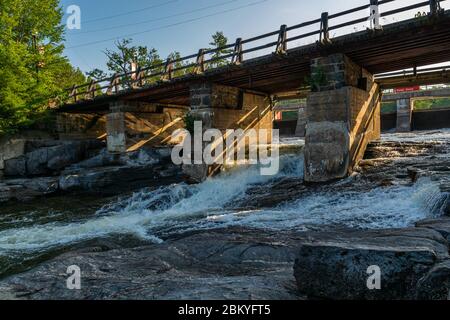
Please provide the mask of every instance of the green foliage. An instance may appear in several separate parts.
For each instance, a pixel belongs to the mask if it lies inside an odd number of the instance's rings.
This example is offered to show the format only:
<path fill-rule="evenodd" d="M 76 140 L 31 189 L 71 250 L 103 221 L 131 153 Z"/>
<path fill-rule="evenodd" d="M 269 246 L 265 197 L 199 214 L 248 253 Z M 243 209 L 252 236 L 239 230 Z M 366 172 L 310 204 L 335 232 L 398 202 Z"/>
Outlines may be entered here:
<path fill-rule="evenodd" d="M 390 101 L 386 102 L 382 102 L 381 107 L 381 112 L 382 114 L 387 113 L 395 113 L 397 110 L 397 105 L 395 101 Z"/>
<path fill-rule="evenodd" d="M 86 73 L 89 79 L 97 81 L 108 77 L 108 75 L 103 71 L 97 68 L 96 68 L 91 71 Z"/>
<path fill-rule="evenodd" d="M 431 99 L 420 99 L 414 101 L 414 110 L 422 110 L 439 109 L 443 109 L 450 108 L 450 98 L 433 98 Z M 397 105 L 395 101 L 389 101 L 387 102 L 383 102 L 381 108 L 381 113 L 393 113 L 397 112 Z"/>
<path fill-rule="evenodd" d="M 173 75 L 176 77 L 191 73 L 193 70 L 193 66 L 188 66 L 190 63 L 186 61 L 177 61 L 182 57 L 180 53 L 176 51 L 170 53 L 166 59 L 162 59 L 158 53 L 157 49 L 144 46 L 135 46 L 132 39 L 124 39 L 115 43 L 115 49 L 106 49 L 104 52 L 108 60 L 106 65 L 108 70 L 105 73 L 103 70 L 95 69 L 85 74 L 91 79 L 97 80 L 117 74 L 125 74 L 131 72 L 133 62 L 142 68 L 151 68 L 153 74 L 164 73 L 164 64 L 168 59 L 175 61 L 173 67 L 175 71 Z M 218 58 L 218 60 L 210 63 L 208 67 L 218 67 L 228 64 L 228 59 L 221 59 L 221 57 L 232 52 L 230 49 L 223 49 L 227 44 L 227 39 L 222 32 L 216 32 L 212 37 L 212 42 L 209 44 L 215 48 L 219 48 L 219 50 L 213 54 L 212 58 Z M 130 76 L 124 76 L 120 81 L 127 87 L 131 87 L 132 82 Z M 161 80 L 160 75 L 146 79 L 146 81 L 151 83 Z"/>
<path fill-rule="evenodd" d="M 436 98 L 432 99 L 414 100 L 414 110 L 418 110 L 439 109 L 443 109 L 450 108 L 450 98 Z"/>
<path fill-rule="evenodd" d="M 17 131 L 18 129 L 32 125 L 36 120 L 45 117 L 50 102 L 56 102 L 55 97 L 64 95 L 64 89 L 76 83 L 81 83 L 85 80 L 82 72 L 73 68 L 66 58 L 62 56 L 63 27 L 60 23 L 63 15 L 58 0 L 0 0 L 0 135 Z"/>
<path fill-rule="evenodd" d="M 311 77 L 306 77 L 305 80 L 306 83 L 309 83 L 310 86 L 312 91 L 315 92 L 319 91 L 321 86 L 323 86 L 327 84 L 327 80 L 326 75 L 322 67 L 321 66 L 317 66 L 312 69 L 311 73 Z"/>
<path fill-rule="evenodd" d="M 194 130 L 195 118 L 190 113 L 186 113 L 183 118 L 185 124 L 185 128 L 189 133 L 194 134 Z"/>
<path fill-rule="evenodd" d="M 113 50 L 106 49 L 104 52 L 108 59 L 107 64 L 106 63 L 109 72 L 109 76 L 116 74 L 124 74 L 132 70 L 132 62 L 136 63 L 139 67 L 144 68 L 154 67 L 155 66 L 163 63 L 163 61 L 160 57 L 156 49 L 143 46 L 136 46 L 132 45 L 132 39 L 124 39 L 115 43 L 116 48 Z M 131 85 L 131 76 L 125 76 L 120 81 L 130 88 Z M 107 74 L 102 71 L 96 69 L 87 75 L 90 75 L 92 72 L 103 73 L 102 77 L 104 78 Z M 163 71 L 163 66 L 152 72 L 157 73 Z"/>
<path fill-rule="evenodd" d="M 233 51 L 230 49 L 226 49 L 222 48 L 224 47 L 228 44 L 228 40 L 224 33 L 219 31 L 212 35 L 212 42 L 209 43 L 210 46 L 212 46 L 212 49 L 219 49 L 212 56 L 213 59 L 219 59 L 210 63 L 209 66 L 211 68 L 223 66 L 229 63 L 227 59 L 220 58 L 231 53 Z"/>

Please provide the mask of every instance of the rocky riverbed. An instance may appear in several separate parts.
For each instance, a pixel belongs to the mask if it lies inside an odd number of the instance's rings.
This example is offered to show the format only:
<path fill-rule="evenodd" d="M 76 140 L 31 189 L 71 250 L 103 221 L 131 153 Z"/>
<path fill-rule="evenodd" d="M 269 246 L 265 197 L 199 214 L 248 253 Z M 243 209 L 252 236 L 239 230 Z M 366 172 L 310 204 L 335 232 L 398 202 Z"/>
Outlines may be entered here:
<path fill-rule="evenodd" d="M 10 208 L 7 215 L 0 218 L 0 296 L 9 299 L 363 299 L 448 299 L 450 284 L 449 236 L 450 232 L 449 204 L 450 150 L 450 130 L 398 135 L 394 134 L 384 135 L 382 140 L 371 145 L 356 172 L 349 179 L 321 185 L 307 185 L 303 184 L 301 151 L 282 155 L 281 172 L 275 177 L 261 177 L 254 168 L 238 168 L 199 185 L 191 186 L 178 182 L 166 187 L 145 189 L 131 195 L 104 199 L 86 210 L 85 214 L 57 215 L 63 210 L 55 208 L 57 218 L 45 217 L 45 208 L 40 213 L 17 215 Z M 75 264 L 81 268 L 81 290 L 67 290 L 67 267 Z M 368 267 L 376 265 L 381 269 L 381 290 L 367 289 Z"/>

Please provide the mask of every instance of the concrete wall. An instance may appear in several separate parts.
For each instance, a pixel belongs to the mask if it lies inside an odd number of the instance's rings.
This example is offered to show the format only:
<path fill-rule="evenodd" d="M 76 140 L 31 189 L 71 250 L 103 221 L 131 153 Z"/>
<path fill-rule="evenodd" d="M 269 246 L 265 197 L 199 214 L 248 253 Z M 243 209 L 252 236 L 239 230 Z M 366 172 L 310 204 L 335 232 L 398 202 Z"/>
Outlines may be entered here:
<path fill-rule="evenodd" d="M 120 152 L 133 151 L 144 146 L 151 146 L 164 145 L 170 143 L 173 131 L 185 127 L 183 117 L 187 112 L 187 108 L 177 107 L 165 107 L 152 104 L 129 103 L 119 101 L 111 105 L 111 112 L 105 115 L 87 114 L 59 114 L 57 118 L 57 126 L 60 139 L 108 139 L 108 149 L 112 152 Z"/>
<path fill-rule="evenodd" d="M 450 128 L 450 109 L 443 109 L 439 110 L 417 110 L 412 112 L 412 121 L 411 130 L 429 130 L 445 128 Z M 397 113 L 387 113 L 381 115 L 382 131 L 395 131 L 397 126 Z"/>
<path fill-rule="evenodd" d="M 57 115 L 57 131 L 60 139 L 64 140 L 79 139 L 94 139 L 100 137 L 106 133 L 106 115 L 102 114 L 77 114 L 61 113 Z"/>
<path fill-rule="evenodd" d="M 380 91 L 378 85 L 374 83 L 373 76 L 342 54 L 327 56 L 312 61 L 312 73 L 317 72 L 322 73 L 322 77 L 313 76 L 316 81 L 321 78 L 323 82 L 317 83 L 314 87 L 315 92 L 311 92 L 307 100 L 307 125 L 305 141 L 305 180 L 309 182 L 322 182 L 345 177 L 352 171 L 354 166 L 362 157 L 369 141 L 376 139 L 380 136 Z"/>

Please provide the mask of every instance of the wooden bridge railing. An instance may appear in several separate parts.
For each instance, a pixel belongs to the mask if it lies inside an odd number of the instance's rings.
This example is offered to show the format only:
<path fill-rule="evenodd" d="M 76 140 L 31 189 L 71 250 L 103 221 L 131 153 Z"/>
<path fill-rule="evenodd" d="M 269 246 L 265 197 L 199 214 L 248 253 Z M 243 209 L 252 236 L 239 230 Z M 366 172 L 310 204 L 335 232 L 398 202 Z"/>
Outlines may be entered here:
<path fill-rule="evenodd" d="M 319 42 L 325 45 L 331 42 L 330 31 L 336 30 L 366 22 L 376 17 L 369 16 L 330 26 L 330 20 L 345 16 L 371 8 L 375 6 L 380 7 L 386 4 L 395 2 L 397 0 L 370 0 L 370 3 L 355 8 L 330 15 L 326 12 L 322 13 L 321 18 L 292 26 L 282 25 L 278 30 L 247 39 L 238 38 L 235 42 L 219 48 L 209 49 L 201 49 L 195 54 L 176 59 L 169 59 L 164 63 L 145 68 L 139 68 L 135 71 L 114 75 L 110 77 L 75 86 L 69 89 L 69 102 L 79 102 L 80 100 L 93 99 L 100 96 L 117 94 L 126 90 L 141 88 L 160 81 L 170 81 L 174 78 L 191 74 L 201 74 L 213 68 L 208 68 L 211 64 L 225 61 L 229 64 L 240 65 L 244 60 L 244 55 L 271 48 L 275 48 L 274 53 L 281 55 L 286 54 L 290 42 L 319 35 Z M 442 11 L 440 3 L 447 0 L 428 0 L 384 12 L 380 12 L 378 18 L 385 17 L 408 11 L 425 7 L 429 7 L 428 16 L 439 15 Z M 287 36 L 289 32 L 311 26 L 320 24 L 320 28 L 314 31 L 304 33 L 290 37 Z M 276 36 L 278 36 L 277 40 L 261 45 L 244 49 L 245 45 Z M 226 50 L 232 53 L 216 56 Z"/>

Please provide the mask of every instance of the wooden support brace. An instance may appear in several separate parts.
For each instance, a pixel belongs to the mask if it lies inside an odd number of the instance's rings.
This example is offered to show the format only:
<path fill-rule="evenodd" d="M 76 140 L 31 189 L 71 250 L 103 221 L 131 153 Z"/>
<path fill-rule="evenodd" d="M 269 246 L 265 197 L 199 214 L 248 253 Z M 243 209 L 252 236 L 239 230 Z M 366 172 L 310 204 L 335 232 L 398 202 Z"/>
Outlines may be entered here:
<path fill-rule="evenodd" d="M 232 64 L 238 65 L 242 63 L 243 62 L 242 45 L 242 38 L 238 38 L 236 41 L 232 58 Z"/>
<path fill-rule="evenodd" d="M 200 49 L 197 56 L 196 65 L 193 70 L 193 73 L 196 74 L 200 74 L 205 72 L 205 68 L 204 59 L 205 61 L 204 54 L 205 50 L 204 49 Z"/>
<path fill-rule="evenodd" d="M 174 66 L 172 61 L 169 57 L 166 62 L 165 69 L 164 73 L 161 80 L 164 81 L 169 81 L 173 79 L 173 72 Z"/>
<path fill-rule="evenodd" d="M 280 27 L 280 31 L 275 52 L 278 54 L 285 54 L 287 50 L 287 25 L 283 25 Z"/>
<path fill-rule="evenodd" d="M 119 89 L 118 87 L 120 83 L 120 79 L 118 74 L 114 74 L 112 78 L 111 77 L 111 81 L 106 93 L 108 95 L 112 95 L 114 89 L 114 93 L 118 94 Z"/>

